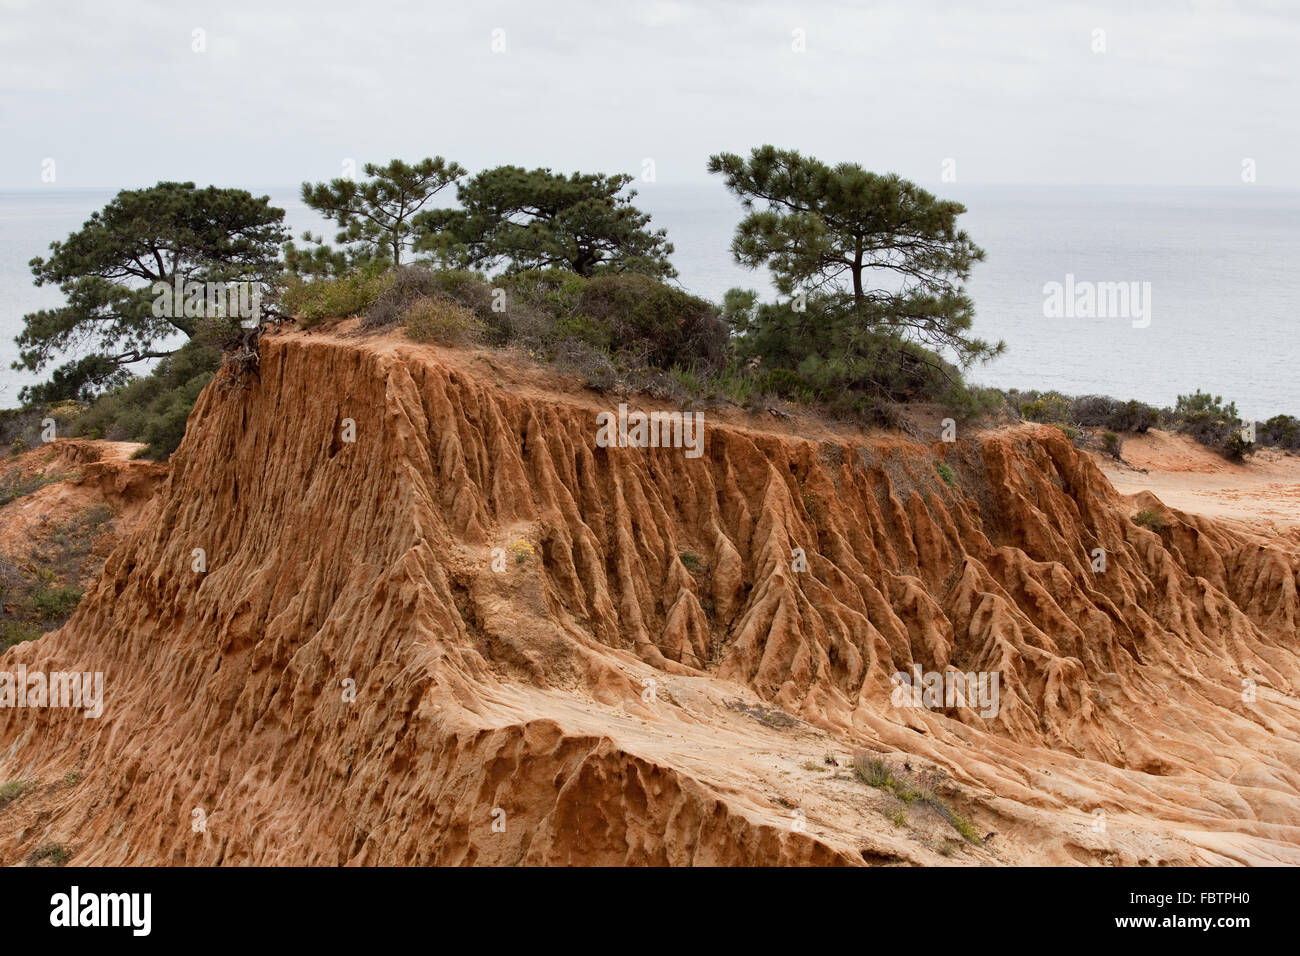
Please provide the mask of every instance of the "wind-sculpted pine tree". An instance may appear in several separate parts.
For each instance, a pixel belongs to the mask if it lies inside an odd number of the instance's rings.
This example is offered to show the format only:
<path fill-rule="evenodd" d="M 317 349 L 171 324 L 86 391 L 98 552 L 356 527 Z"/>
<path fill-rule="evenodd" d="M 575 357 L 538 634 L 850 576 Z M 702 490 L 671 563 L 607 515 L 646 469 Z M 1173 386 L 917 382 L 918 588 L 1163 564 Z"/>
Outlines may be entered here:
<path fill-rule="evenodd" d="M 175 297 L 171 290 L 193 284 L 245 284 L 267 290 L 279 272 L 279 250 L 288 235 L 283 226 L 284 211 L 241 189 L 197 188 L 194 183 L 163 182 L 143 190 L 124 190 L 65 240 L 51 243 L 49 257 L 30 260 L 36 285 L 56 284 L 66 297 L 65 305 L 25 315 L 23 331 L 15 338 L 21 353 L 13 368 L 40 372 L 61 357 L 82 352 L 55 370 L 49 382 L 23 389 L 23 400 L 41 402 L 72 398 L 84 400 L 129 379 L 132 365 L 173 355 L 184 341 L 202 332 L 205 320 L 216 320 L 207 307 L 193 308 L 193 298 Z"/>
<path fill-rule="evenodd" d="M 527 170 L 513 165 L 485 170 L 457 186 L 461 210 L 433 210 L 419 217 L 424 234 L 420 246 L 448 264 L 488 269 L 503 265 L 511 272 L 535 268 L 562 268 L 585 277 L 600 272 L 633 272 L 663 279 L 677 276 L 667 257 L 674 251 L 665 230 L 650 231 L 650 216 L 632 205 L 636 190 L 624 191 L 633 178 L 625 174 L 557 174 L 548 169 Z"/>
<path fill-rule="evenodd" d="M 969 335 L 975 307 L 962 286 L 984 253 L 956 223 L 965 206 L 940 199 L 898 176 L 875 174 L 852 162 L 830 166 L 794 151 L 765 146 L 753 149 L 748 159 L 728 152 L 712 156 L 708 166 L 742 202 L 748 214 L 737 228 L 731 249 L 737 262 L 752 268 L 767 265 L 783 302 L 760 306 L 755 295 L 733 290 L 727 311 L 740 339 L 740 350 L 771 368 L 785 369 L 809 391 L 825 393 L 844 387 L 897 397 L 911 397 L 957 377 L 948 357 L 964 368 L 1000 353 L 1004 344 L 991 345 Z"/>
<path fill-rule="evenodd" d="M 337 178 L 328 183 L 302 184 L 301 200 L 340 227 L 335 239 L 340 248 L 327 247 L 322 238 L 306 232 L 302 238 L 308 245 L 302 249 L 289 242 L 284 252 L 288 270 L 303 275 L 332 275 L 366 265 L 400 266 L 417 238 L 416 218 L 434 196 L 466 174 L 463 167 L 440 157 L 427 158 L 413 165 L 394 159 L 386 166 L 367 163 L 362 170 L 369 179 L 363 182 L 348 178 Z"/>

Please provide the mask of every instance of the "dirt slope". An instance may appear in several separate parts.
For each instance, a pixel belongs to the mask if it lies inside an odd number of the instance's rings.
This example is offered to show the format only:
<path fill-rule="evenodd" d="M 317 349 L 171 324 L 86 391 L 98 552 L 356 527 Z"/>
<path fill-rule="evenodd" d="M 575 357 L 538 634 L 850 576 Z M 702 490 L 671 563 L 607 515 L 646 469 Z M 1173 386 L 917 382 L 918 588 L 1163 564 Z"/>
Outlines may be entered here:
<path fill-rule="evenodd" d="M 1288 536 L 1300 545 L 1300 456 L 1263 446 L 1243 463 L 1232 463 L 1186 436 L 1153 430 L 1143 435 L 1126 436 L 1122 445 L 1122 463 L 1102 454 L 1094 458 L 1115 487 L 1126 495 L 1149 490 L 1171 507 L 1220 520 L 1250 533 Z"/>
<path fill-rule="evenodd" d="M 0 669 L 104 671 L 107 705 L 98 721 L 71 710 L 0 709 L 0 781 L 26 781 L 22 794 L 0 810 L 0 862 L 15 863 L 58 844 L 78 863 L 513 863 L 830 864 L 893 863 L 1300 863 L 1300 659 L 1297 635 L 1299 556 L 1294 546 L 1169 510 L 1159 535 L 1128 520 L 1135 508 L 1054 428 L 1027 426 L 931 447 L 893 437 L 803 436 L 735 416 L 706 420 L 704 456 L 692 460 L 679 449 L 597 448 L 595 415 L 618 403 L 495 367 L 491 359 L 400 342 L 316 334 L 265 337 L 261 379 L 245 390 L 204 392 L 162 490 L 64 629 L 0 657 Z M 996 716 L 968 707 L 931 710 L 892 706 L 890 674 L 917 665 L 924 671 L 997 672 L 1002 693 Z M 943 805 L 903 804 L 848 772 L 853 753 L 874 753 L 939 777 Z M 953 813 L 977 828 L 973 841 L 956 836 Z M 206 572 L 193 571 L 194 549 L 204 549 Z"/>
<path fill-rule="evenodd" d="M 166 474 L 166 466 L 129 458 L 141 445 L 62 438 L 5 459 L 0 465 L 0 654 L 12 644 L 36 638 L 67 621 L 85 588 L 97 579 L 105 559 L 133 527 Z"/>

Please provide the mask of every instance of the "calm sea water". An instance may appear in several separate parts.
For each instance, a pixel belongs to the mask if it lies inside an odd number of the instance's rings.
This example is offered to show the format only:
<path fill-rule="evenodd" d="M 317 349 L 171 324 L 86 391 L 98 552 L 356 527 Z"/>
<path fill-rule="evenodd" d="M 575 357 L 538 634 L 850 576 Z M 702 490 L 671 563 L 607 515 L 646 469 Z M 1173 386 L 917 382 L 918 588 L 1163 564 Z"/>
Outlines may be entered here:
<path fill-rule="evenodd" d="M 1283 412 L 1300 415 L 1300 341 L 1292 330 L 1300 310 L 1300 193 L 1249 185 L 1230 188 L 946 186 L 929 188 L 967 204 L 963 225 L 988 256 L 976 266 L 968 288 L 977 304 L 976 335 L 1008 342 L 1006 355 L 974 371 L 972 378 L 984 384 L 1137 398 L 1158 405 L 1172 404 L 1178 394 L 1201 388 L 1236 401 L 1243 415 L 1260 418 Z M 58 289 L 33 287 L 27 263 L 109 201 L 115 191 L 52 188 L 0 194 L 0 408 L 17 405 L 17 392 L 32 376 L 8 368 L 17 351 L 12 341 L 26 312 L 60 303 Z M 720 185 L 682 186 L 642 183 L 637 203 L 668 231 L 683 286 L 715 300 L 735 284 L 770 291 L 765 272 L 751 272 L 732 263 L 727 247 L 741 211 Z M 1078 282 L 1150 282 L 1149 325 L 1136 329 L 1131 318 L 1047 318 L 1044 314 L 1044 284 L 1065 281 L 1068 273 Z M 298 201 L 296 187 L 250 188 L 284 208 L 294 233 L 328 227 Z"/>

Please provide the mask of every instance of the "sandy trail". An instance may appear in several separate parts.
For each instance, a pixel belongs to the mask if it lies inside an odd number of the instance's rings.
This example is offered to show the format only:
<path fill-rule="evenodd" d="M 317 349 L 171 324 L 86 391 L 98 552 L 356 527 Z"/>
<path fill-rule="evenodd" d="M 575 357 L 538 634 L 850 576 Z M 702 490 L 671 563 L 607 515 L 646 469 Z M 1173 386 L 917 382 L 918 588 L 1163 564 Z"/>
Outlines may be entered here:
<path fill-rule="evenodd" d="M 1246 531 L 1292 537 L 1300 527 L 1300 456 L 1266 448 L 1242 464 L 1231 463 L 1187 437 L 1153 430 L 1145 435 L 1126 437 L 1121 451 L 1125 462 L 1117 462 L 1105 455 L 1093 455 L 1096 462 L 1118 491 L 1127 496 L 1148 490 L 1169 507 L 1192 514 L 1228 521 Z"/>

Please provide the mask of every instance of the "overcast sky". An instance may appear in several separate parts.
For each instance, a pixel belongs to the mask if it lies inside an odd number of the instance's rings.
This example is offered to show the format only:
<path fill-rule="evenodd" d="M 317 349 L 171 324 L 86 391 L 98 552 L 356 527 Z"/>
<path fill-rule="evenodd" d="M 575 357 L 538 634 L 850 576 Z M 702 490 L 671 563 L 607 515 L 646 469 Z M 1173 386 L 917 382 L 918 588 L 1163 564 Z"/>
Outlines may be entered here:
<path fill-rule="evenodd" d="M 1259 184 L 1300 187 L 1300 12 L 1282 2 L 954 3 L 575 2 L 423 3 L 318 0 L 189 2 L 0 0 L 0 188 L 40 188 L 43 162 L 53 159 L 56 185 L 116 187 L 190 178 L 202 184 L 276 185 L 341 176 L 344 164 L 441 154 L 473 170 L 503 163 L 640 174 L 649 158 L 659 182 L 707 181 L 706 156 L 767 142 L 936 184 L 949 158 L 960 182 L 1240 184 L 1243 159 L 1254 159 Z"/>

